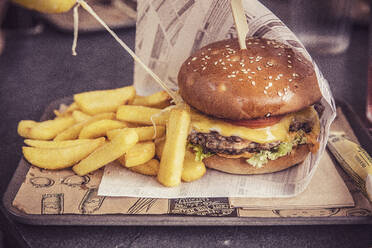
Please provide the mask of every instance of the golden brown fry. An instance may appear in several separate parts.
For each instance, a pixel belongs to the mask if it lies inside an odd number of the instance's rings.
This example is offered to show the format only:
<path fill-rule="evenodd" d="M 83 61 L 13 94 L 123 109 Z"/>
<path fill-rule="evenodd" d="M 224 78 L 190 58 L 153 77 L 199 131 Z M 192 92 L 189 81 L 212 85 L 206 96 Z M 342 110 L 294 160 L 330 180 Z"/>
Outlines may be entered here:
<path fill-rule="evenodd" d="M 64 148 L 79 145 L 89 143 L 93 141 L 90 139 L 69 140 L 63 141 L 51 141 L 37 140 L 27 139 L 23 141 L 26 143 L 24 144 L 26 144 L 33 147 L 42 148 Z"/>
<path fill-rule="evenodd" d="M 163 111 L 163 113 L 161 109 L 140 106 L 129 105 L 119 106 L 116 117 L 119 120 L 130 122 L 143 124 L 148 125 L 153 125 L 154 122 L 157 125 L 165 125 L 169 115 L 169 111 Z"/>
<path fill-rule="evenodd" d="M 154 136 L 155 134 L 155 128 L 152 126 L 148 126 L 146 127 L 142 127 L 130 128 L 132 129 L 137 132 L 137 133 L 139 137 L 139 141 L 146 141 L 153 140 L 153 139 L 161 137 L 165 135 L 165 127 L 163 126 L 156 126 L 156 136 Z M 110 141 L 120 130 L 121 129 L 113 129 L 115 130 L 111 130 L 107 131 L 107 136 Z"/>
<path fill-rule="evenodd" d="M 35 127 L 38 123 L 38 122 L 31 120 L 23 120 L 19 122 L 18 125 L 17 131 L 20 136 L 23 137 L 28 137 L 31 131 L 31 128 Z"/>
<path fill-rule="evenodd" d="M 181 178 L 183 167 L 183 163 L 184 159 L 188 133 L 190 122 L 191 120 L 189 110 L 183 109 L 175 108 L 170 111 L 169 121 L 167 125 L 166 138 L 164 149 L 162 153 L 159 170 L 157 178 L 160 183 L 164 185 L 169 187 L 176 186 L 181 182 Z"/>
<path fill-rule="evenodd" d="M 115 114 L 113 113 L 101 113 L 103 114 L 99 114 L 92 117 L 88 120 L 87 121 L 78 123 L 74 125 L 62 132 L 57 135 L 54 139 L 54 141 L 70 140 L 77 139 L 81 131 L 84 127 L 84 126 L 89 125 L 89 124 L 98 120 L 107 119 L 113 119 L 115 118 Z"/>
<path fill-rule="evenodd" d="M 75 121 L 72 117 L 60 117 L 53 120 L 49 120 L 41 122 L 35 122 L 27 120 L 20 121 L 18 128 L 18 132 L 22 137 L 41 140 L 49 140 L 54 138 L 58 134 L 73 125 Z"/>
<path fill-rule="evenodd" d="M 82 111 L 88 114 L 93 115 L 100 113 L 111 112 L 116 112 L 119 106 L 125 104 L 129 101 L 134 98 L 135 94 L 135 90 L 133 86 L 127 86 L 129 87 L 117 88 L 119 89 L 105 90 L 93 91 L 76 94 L 74 96 L 75 101 Z"/>
<path fill-rule="evenodd" d="M 183 167 L 182 175 L 181 177 L 183 181 L 188 182 L 194 181 L 200 179 L 206 172 L 206 168 L 203 162 L 201 161 L 195 161 L 195 154 L 188 150 L 186 150 L 184 162 Z"/>
<path fill-rule="evenodd" d="M 131 105 L 138 105 L 156 108 L 164 108 L 172 104 L 171 103 L 170 104 L 171 98 L 169 95 L 166 91 L 161 91 L 159 92 L 158 92 L 148 96 L 140 96 L 136 95 Z"/>
<path fill-rule="evenodd" d="M 163 138 L 155 139 L 154 144 L 155 142 L 155 151 L 156 155 L 160 160 L 161 158 L 164 147 L 165 143 L 165 137 L 161 137 Z"/>
<path fill-rule="evenodd" d="M 41 168 L 53 170 L 66 168 L 71 166 L 86 157 L 106 141 L 104 137 L 99 139 L 91 140 L 91 142 L 74 146 L 62 148 L 45 148 L 27 147 L 23 147 L 23 154 L 26 159 L 32 164 L 36 166 Z"/>
<path fill-rule="evenodd" d="M 78 124 L 78 122 L 81 122 L 86 121 L 90 119 L 92 116 L 82 112 L 83 111 L 76 110 L 72 112 L 72 116 Z"/>
<path fill-rule="evenodd" d="M 75 173 L 81 176 L 85 175 L 100 168 L 113 161 L 119 158 L 131 148 L 138 142 L 138 136 L 136 132 L 132 130 L 124 130 L 118 134 L 115 138 L 108 143 L 105 144 L 85 158 L 72 168 Z"/>
<path fill-rule="evenodd" d="M 127 126 L 126 123 L 120 121 L 104 119 L 105 120 L 98 120 L 87 125 L 82 129 L 79 135 L 79 139 L 88 139 L 106 136 L 107 131 L 114 129 L 123 128 Z"/>
<path fill-rule="evenodd" d="M 143 164 L 128 168 L 132 171 L 145 175 L 151 176 L 155 176 L 158 174 L 159 166 L 159 161 L 156 159 L 152 159 L 147 162 Z"/>
<path fill-rule="evenodd" d="M 121 157 L 120 156 L 119 160 L 123 166 L 127 167 L 131 167 L 143 164 L 147 162 L 152 159 L 155 155 L 155 145 L 152 141 L 148 141 L 146 142 L 142 142 L 135 145 L 130 149 Z"/>

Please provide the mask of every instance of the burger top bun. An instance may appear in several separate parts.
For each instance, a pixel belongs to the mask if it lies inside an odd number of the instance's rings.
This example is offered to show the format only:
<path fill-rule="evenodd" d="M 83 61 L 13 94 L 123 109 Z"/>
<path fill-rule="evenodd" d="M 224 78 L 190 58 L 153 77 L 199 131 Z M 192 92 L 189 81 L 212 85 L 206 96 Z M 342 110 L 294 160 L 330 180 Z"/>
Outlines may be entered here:
<path fill-rule="evenodd" d="M 246 40 L 247 50 L 241 50 L 237 39 L 230 39 L 217 42 L 207 45 L 190 56 L 182 65 L 178 75 L 178 82 L 181 96 L 189 104 L 202 112 L 216 117 L 237 120 L 259 118 L 284 114 L 297 111 L 320 100 L 321 96 L 314 69 L 311 63 L 301 55 L 282 43 L 272 40 L 260 38 L 250 38 Z"/>

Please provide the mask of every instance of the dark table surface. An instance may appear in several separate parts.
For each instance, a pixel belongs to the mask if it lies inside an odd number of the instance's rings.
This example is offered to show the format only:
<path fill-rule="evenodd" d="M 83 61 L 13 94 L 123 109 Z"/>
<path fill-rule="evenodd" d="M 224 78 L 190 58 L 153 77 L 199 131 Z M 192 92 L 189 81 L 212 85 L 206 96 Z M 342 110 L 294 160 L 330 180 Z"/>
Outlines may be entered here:
<path fill-rule="evenodd" d="M 81 34 L 78 43 L 78 57 L 71 56 L 72 35 L 55 31 L 47 26 L 41 34 L 32 35 L 21 32 L 11 32 L 7 34 L 5 50 L 0 57 L 0 109 L 1 117 L 0 134 L 1 138 L 0 145 L 0 192 L 2 196 L 21 157 L 22 138 L 18 136 L 16 131 L 17 123 L 22 119 L 39 119 L 45 108 L 51 101 L 80 92 L 96 89 L 107 89 L 132 84 L 133 64 L 132 60 L 107 33 Z M 8 247 L 145 247 L 161 246 L 166 247 L 327 247 L 372 247 L 372 225 L 297 226 L 219 227 L 144 227 L 34 226 L 17 223 L 10 218 L 3 206 L 1 206 L 0 219 L 0 229 Z M 351 45 L 345 54 L 336 56 L 314 57 L 326 77 L 329 81 L 335 97 L 348 101 L 360 116 L 364 116 L 366 94 L 368 37 L 367 27 L 355 27 L 353 31 Z M 119 36 L 133 48 L 135 29 L 118 30 Z"/>

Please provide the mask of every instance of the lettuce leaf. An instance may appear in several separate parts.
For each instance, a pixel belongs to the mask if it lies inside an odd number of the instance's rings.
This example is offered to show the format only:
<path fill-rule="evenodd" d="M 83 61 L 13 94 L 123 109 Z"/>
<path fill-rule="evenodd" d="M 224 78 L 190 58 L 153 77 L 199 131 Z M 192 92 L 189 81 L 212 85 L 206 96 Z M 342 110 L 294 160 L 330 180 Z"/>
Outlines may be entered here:
<path fill-rule="evenodd" d="M 209 157 L 213 155 L 212 153 L 208 152 L 209 153 L 204 153 L 203 150 L 202 146 L 198 145 L 195 145 L 188 143 L 187 148 L 190 148 L 194 150 L 195 154 L 195 161 L 201 162 L 203 159 Z"/>
<path fill-rule="evenodd" d="M 301 144 L 305 144 L 306 142 L 305 132 L 303 130 L 299 130 L 301 131 L 297 132 L 293 139 L 289 142 L 284 142 L 280 143 L 277 147 L 270 151 L 271 150 L 264 150 L 257 153 L 250 158 L 245 161 L 253 166 L 259 168 L 261 167 L 269 161 L 267 160 L 274 160 L 280 157 L 281 157 L 285 156 L 291 152 L 293 147 L 298 145 Z"/>

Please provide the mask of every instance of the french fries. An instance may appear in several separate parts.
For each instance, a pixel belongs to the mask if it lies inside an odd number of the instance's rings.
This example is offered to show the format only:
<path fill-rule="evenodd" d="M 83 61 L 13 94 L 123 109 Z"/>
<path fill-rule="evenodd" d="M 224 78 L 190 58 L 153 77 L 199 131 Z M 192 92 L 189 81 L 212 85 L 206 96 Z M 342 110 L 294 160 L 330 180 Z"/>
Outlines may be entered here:
<path fill-rule="evenodd" d="M 165 135 L 165 127 L 163 126 L 156 126 L 156 128 L 153 127 L 155 126 L 149 126 L 145 127 L 141 127 L 131 128 L 132 129 L 137 133 L 139 137 L 139 141 L 147 141 L 162 137 Z M 110 141 L 119 131 L 120 133 L 120 129 L 113 129 L 115 130 L 111 130 L 107 131 L 107 136 Z"/>
<path fill-rule="evenodd" d="M 151 176 L 155 176 L 158 174 L 159 166 L 159 161 L 156 159 L 152 159 L 147 162 L 143 164 L 128 168 L 132 171 L 145 175 Z"/>
<path fill-rule="evenodd" d="M 26 147 L 22 147 L 23 154 L 27 161 L 36 166 L 41 168 L 53 170 L 61 169 L 70 167 L 79 161 L 86 157 L 101 145 L 105 142 L 105 138 L 100 138 L 84 144 L 76 145 L 68 147 L 60 148 L 48 148 Z"/>
<path fill-rule="evenodd" d="M 24 140 L 24 143 L 28 145 L 28 146 L 40 148 L 64 148 L 79 145 L 88 143 L 93 141 L 90 139 L 80 139 L 76 140 L 56 141 L 51 141 L 37 140 L 28 139 Z"/>
<path fill-rule="evenodd" d="M 11 0 L 15 3 L 27 8 L 36 10 L 40 12 L 47 13 L 59 13 L 66 12 L 72 8 L 76 3 L 76 0 L 63 0 L 55 1 L 35 0 Z"/>
<path fill-rule="evenodd" d="M 74 125 L 60 133 L 54 138 L 55 141 L 70 140 L 76 139 L 78 138 L 81 131 L 84 127 L 95 121 L 105 119 L 110 119 L 110 120 L 115 118 L 115 114 L 113 113 L 101 113 L 103 114 L 99 114 L 92 117 L 88 120 L 83 122 L 80 122 Z"/>
<path fill-rule="evenodd" d="M 54 170 L 71 167 L 76 174 L 82 176 L 94 171 L 117 159 L 126 168 L 134 172 L 150 176 L 155 176 L 160 183 L 168 187 L 178 186 L 181 181 L 188 182 L 194 181 L 202 177 L 206 172 L 206 166 L 201 162 L 195 161 L 195 155 L 185 148 L 191 120 L 196 114 L 191 111 L 187 105 L 164 108 L 169 106 L 171 98 L 166 92 L 162 91 L 149 96 L 136 96 L 134 86 L 109 90 L 86 92 L 74 95 L 74 102 L 69 105 L 62 105 L 59 110 L 54 110 L 56 115 L 55 119 L 41 122 L 26 120 L 20 121 L 18 127 L 18 134 L 26 138 L 24 141 L 27 146 L 22 147 L 24 158 L 32 164 L 41 168 Z M 105 136 L 109 139 L 106 142 Z"/>
<path fill-rule="evenodd" d="M 162 112 L 162 110 L 160 109 L 141 106 L 129 105 L 124 105 L 119 107 L 117 113 L 116 118 L 119 120 L 147 125 L 152 125 L 153 123 L 157 125 L 165 125 L 167 121 L 169 114 L 167 111 Z"/>
<path fill-rule="evenodd" d="M 181 179 L 182 177 L 182 181 L 189 182 L 191 182 L 200 179 L 206 172 L 206 168 L 203 162 L 201 161 L 196 161 L 195 159 L 195 155 L 192 151 L 186 150 L 185 157 L 183 165 L 183 169 Z"/>
<path fill-rule="evenodd" d="M 135 145 L 130 149 L 121 157 L 119 159 L 120 163 L 126 167 L 132 167 L 143 164 L 147 162 L 152 159 L 155 155 L 155 145 L 152 141 L 148 141 L 146 142 L 142 142 Z"/>
<path fill-rule="evenodd" d="M 165 186 L 170 187 L 176 186 L 180 184 L 183 167 L 183 161 L 184 161 L 186 145 L 189 127 L 191 119 L 189 111 L 185 109 L 174 108 L 170 111 L 169 120 L 167 124 L 166 140 L 164 146 L 160 162 L 159 170 L 157 178 L 159 182 Z"/>
<path fill-rule="evenodd" d="M 72 117 L 74 118 L 77 123 L 80 122 L 86 121 L 90 119 L 92 116 L 78 110 L 74 110 L 72 113 Z"/>
<path fill-rule="evenodd" d="M 156 156 L 160 159 L 161 159 L 163 150 L 164 148 L 165 141 L 165 137 L 161 137 L 163 138 L 155 139 L 154 144 L 155 142 L 155 150 Z"/>
<path fill-rule="evenodd" d="M 119 106 L 127 103 L 135 97 L 135 90 L 133 86 L 127 86 L 129 87 L 117 88 L 119 89 L 106 90 L 94 91 L 86 92 L 74 95 L 74 99 L 76 103 L 83 112 L 92 115 L 108 112 L 115 112 Z"/>
<path fill-rule="evenodd" d="M 123 128 L 127 126 L 126 123 L 120 121 L 105 119 L 101 120 L 98 120 L 87 125 L 82 129 L 79 135 L 79 139 L 88 139 L 106 136 L 106 132 L 113 129 Z"/>
<path fill-rule="evenodd" d="M 130 129 L 128 130 L 124 130 L 119 133 L 114 139 L 107 143 L 103 145 L 98 149 L 91 153 L 89 156 L 82 160 L 72 168 L 75 173 L 81 176 L 85 175 L 100 168 L 113 161 L 119 158 L 131 148 L 138 142 L 138 136 L 136 132 Z"/>
<path fill-rule="evenodd" d="M 49 120 L 41 122 L 35 122 L 27 120 L 20 121 L 18 128 L 18 134 L 24 138 L 28 138 L 42 140 L 49 140 L 54 138 L 59 133 L 63 131 L 73 125 L 76 121 L 70 116 L 66 117 L 60 117 L 53 120 Z"/>
<path fill-rule="evenodd" d="M 131 105 L 138 105 L 156 108 L 164 108 L 170 105 L 171 98 L 168 94 L 168 93 L 164 91 L 159 91 L 161 92 L 158 92 L 148 96 L 140 96 L 136 95 Z"/>

